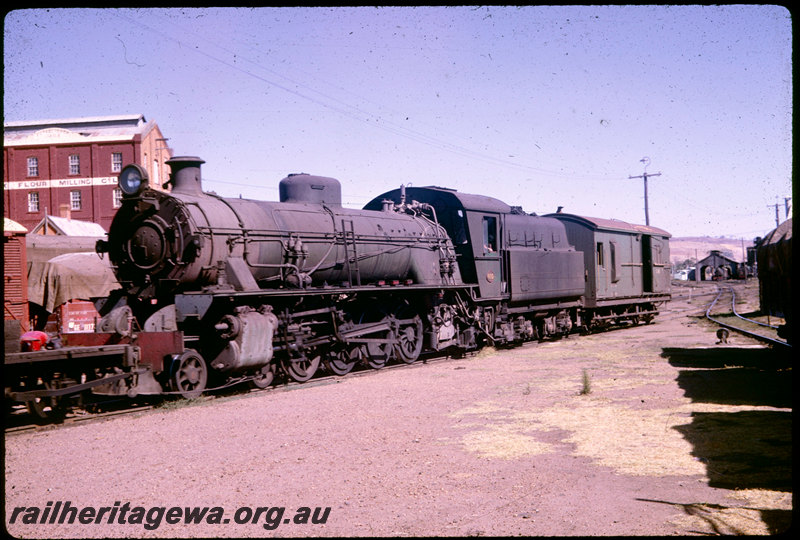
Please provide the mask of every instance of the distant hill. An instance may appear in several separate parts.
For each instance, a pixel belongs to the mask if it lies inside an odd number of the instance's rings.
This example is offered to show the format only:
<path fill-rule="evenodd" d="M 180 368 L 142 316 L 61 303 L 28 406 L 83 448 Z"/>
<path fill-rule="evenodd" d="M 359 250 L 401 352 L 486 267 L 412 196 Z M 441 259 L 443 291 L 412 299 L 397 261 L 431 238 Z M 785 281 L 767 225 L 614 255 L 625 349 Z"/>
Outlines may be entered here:
<path fill-rule="evenodd" d="M 673 262 L 682 262 L 688 259 L 702 259 L 709 255 L 712 250 L 717 250 L 727 257 L 736 261 L 741 262 L 745 260 L 747 247 L 753 246 L 752 240 L 744 240 L 736 238 L 714 237 L 680 237 L 676 238 L 670 238 L 670 260 Z"/>

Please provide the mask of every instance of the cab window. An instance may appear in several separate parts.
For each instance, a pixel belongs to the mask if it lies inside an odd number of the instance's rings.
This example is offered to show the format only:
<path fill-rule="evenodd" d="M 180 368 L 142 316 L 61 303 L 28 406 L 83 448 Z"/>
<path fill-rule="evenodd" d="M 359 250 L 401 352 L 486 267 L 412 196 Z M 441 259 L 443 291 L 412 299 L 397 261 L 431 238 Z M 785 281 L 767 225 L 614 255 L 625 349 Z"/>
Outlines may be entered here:
<path fill-rule="evenodd" d="M 483 246 L 484 254 L 494 253 L 498 253 L 497 236 L 497 217 L 484 216 L 483 219 Z"/>

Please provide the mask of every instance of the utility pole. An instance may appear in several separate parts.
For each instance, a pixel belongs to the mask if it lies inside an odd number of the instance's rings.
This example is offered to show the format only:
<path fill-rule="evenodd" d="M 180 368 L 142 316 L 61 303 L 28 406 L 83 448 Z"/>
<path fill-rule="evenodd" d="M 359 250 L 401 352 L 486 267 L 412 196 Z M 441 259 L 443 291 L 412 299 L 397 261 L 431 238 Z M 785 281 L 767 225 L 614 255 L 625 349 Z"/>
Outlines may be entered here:
<path fill-rule="evenodd" d="M 629 179 L 635 179 L 642 178 L 644 182 L 644 199 L 645 219 L 645 223 L 648 227 L 649 225 L 648 193 L 647 182 L 648 177 L 655 176 L 659 176 L 661 175 L 660 171 L 659 173 L 648 174 L 646 171 L 647 166 L 649 165 L 650 159 L 649 157 L 645 157 L 639 161 L 644 163 L 645 169 L 642 175 L 634 176 L 629 176 Z"/>
<path fill-rule="evenodd" d="M 776 203 L 772 205 L 767 205 L 769 209 L 774 207 L 775 211 L 775 225 L 776 229 L 778 227 L 780 223 L 779 218 L 779 203 Z"/>

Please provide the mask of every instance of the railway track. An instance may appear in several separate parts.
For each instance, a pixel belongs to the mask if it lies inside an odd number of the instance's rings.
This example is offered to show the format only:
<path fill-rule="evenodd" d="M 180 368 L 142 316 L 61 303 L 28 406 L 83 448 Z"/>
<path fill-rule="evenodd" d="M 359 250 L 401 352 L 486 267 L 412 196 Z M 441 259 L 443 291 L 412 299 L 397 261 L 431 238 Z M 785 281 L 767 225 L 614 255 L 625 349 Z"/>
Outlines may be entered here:
<path fill-rule="evenodd" d="M 343 376 L 331 374 L 316 377 L 308 382 L 287 381 L 278 383 L 263 389 L 251 387 L 246 378 L 207 391 L 201 396 L 192 400 L 181 400 L 175 401 L 163 396 L 141 397 L 141 402 L 131 404 L 129 400 L 115 398 L 94 403 L 87 409 L 76 409 L 69 412 L 62 422 L 42 425 L 36 424 L 23 405 L 17 406 L 6 417 L 6 435 L 39 430 L 47 430 L 105 420 L 124 415 L 141 413 L 162 408 L 193 406 L 216 400 L 237 399 L 267 392 L 282 392 L 322 385 L 337 384 L 343 380 Z M 742 315 L 736 309 L 736 288 L 728 285 L 709 284 L 698 287 L 681 286 L 686 291 L 673 295 L 674 300 L 713 297 L 703 308 L 705 318 L 728 331 L 735 331 L 761 341 L 780 347 L 791 347 L 785 341 L 778 339 L 776 327 Z M 450 360 L 454 358 L 446 354 L 428 354 L 421 356 L 417 362 L 410 364 L 400 362 L 377 369 L 362 367 L 351 372 L 347 377 L 359 377 L 376 375 L 381 372 L 399 369 L 412 369 L 425 364 Z M 665 309 L 660 318 L 685 317 L 688 311 L 697 312 L 698 307 L 677 308 Z M 730 308 L 725 300 L 730 296 Z M 474 351 L 467 354 L 476 354 L 480 351 Z M 239 386 L 234 391 L 229 388 Z M 739 321 L 735 326 L 733 320 Z"/>
<path fill-rule="evenodd" d="M 729 331 L 734 331 L 770 345 L 783 348 L 792 348 L 788 342 L 778 337 L 777 333 L 778 327 L 767 322 L 747 317 L 736 310 L 737 296 L 736 287 L 729 285 L 721 285 L 717 284 L 714 299 L 708 305 L 704 313 L 705 318 L 721 327 L 718 335 L 722 342 L 726 340 Z M 727 300 L 729 297 L 729 305 Z"/>
<path fill-rule="evenodd" d="M 428 364 L 448 361 L 478 354 L 487 347 L 466 352 L 461 356 L 454 356 L 445 352 L 422 353 L 416 362 L 409 364 L 399 361 L 387 365 L 377 370 L 361 364 L 346 375 L 318 375 L 306 382 L 297 382 L 287 378 L 265 388 L 255 387 L 249 383 L 253 377 L 244 377 L 217 387 L 206 389 L 201 396 L 189 400 L 182 398 L 175 400 L 170 399 L 170 395 L 179 396 L 180 392 L 169 392 L 152 396 L 138 396 L 133 403 L 130 399 L 116 397 L 91 403 L 85 408 L 71 408 L 60 421 L 42 424 L 37 422 L 23 404 L 15 405 L 11 413 L 6 416 L 5 433 L 10 434 L 57 429 L 64 427 L 105 420 L 124 415 L 141 413 L 162 408 L 194 406 L 215 400 L 238 399 L 252 395 L 261 395 L 265 392 L 281 392 L 340 383 L 345 378 L 373 376 L 383 372 L 399 369 L 413 369 Z M 625 328 L 628 326 L 612 326 L 597 331 L 604 332 Z M 525 342 L 521 346 L 533 345 L 537 342 Z"/>
<path fill-rule="evenodd" d="M 98 401 L 85 408 L 77 408 L 69 412 L 60 423 L 37 424 L 23 404 L 15 405 L 5 419 L 5 434 L 12 434 L 49 430 L 101 421 L 121 416 L 146 412 L 163 408 L 193 406 L 213 401 L 235 399 L 272 392 L 284 392 L 299 389 L 340 383 L 346 378 L 372 376 L 387 371 L 418 368 L 426 364 L 437 363 L 457 358 L 444 354 L 423 354 L 417 362 L 410 364 L 400 362 L 386 365 L 380 369 L 373 369 L 366 367 L 356 368 L 346 376 L 330 375 L 317 376 L 306 382 L 297 382 L 289 380 L 277 383 L 266 388 L 251 387 L 248 382 L 252 377 L 239 379 L 236 384 L 228 384 L 207 390 L 199 397 L 190 400 L 184 399 L 170 400 L 168 395 L 142 396 L 142 404 L 136 403 L 132 404 L 129 399 L 113 398 Z M 224 391 L 235 386 L 242 386 L 233 391 Z M 476 350 L 466 354 L 473 355 L 480 351 Z"/>

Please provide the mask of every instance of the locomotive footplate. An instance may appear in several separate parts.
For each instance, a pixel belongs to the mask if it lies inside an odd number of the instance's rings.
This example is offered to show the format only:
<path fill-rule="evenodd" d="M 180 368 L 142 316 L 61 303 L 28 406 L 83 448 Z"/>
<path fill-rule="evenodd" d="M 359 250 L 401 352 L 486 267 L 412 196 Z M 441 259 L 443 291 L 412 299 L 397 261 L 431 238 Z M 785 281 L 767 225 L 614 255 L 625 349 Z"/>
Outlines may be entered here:
<path fill-rule="evenodd" d="M 72 347 L 6 354 L 4 360 L 5 366 L 17 366 L 30 365 L 45 362 L 50 362 L 68 360 L 96 358 L 117 356 L 123 359 L 125 365 L 133 365 L 138 360 L 139 348 L 128 344 L 115 344 L 111 345 L 78 347 Z"/>
<path fill-rule="evenodd" d="M 283 299 L 294 297 L 304 298 L 318 296 L 334 296 L 350 294 L 381 293 L 391 294 L 400 291 L 406 292 L 437 291 L 463 291 L 469 296 L 474 296 L 477 287 L 469 285 L 425 285 L 414 284 L 410 285 L 370 285 L 358 287 L 342 286 L 311 287 L 303 289 L 263 289 L 256 291 L 245 291 L 241 292 L 229 291 L 209 291 L 187 292 L 175 295 L 174 300 L 177 312 L 177 319 L 180 324 L 190 318 L 201 320 L 213 305 L 247 304 L 251 299 L 270 304 L 270 298 Z"/>

